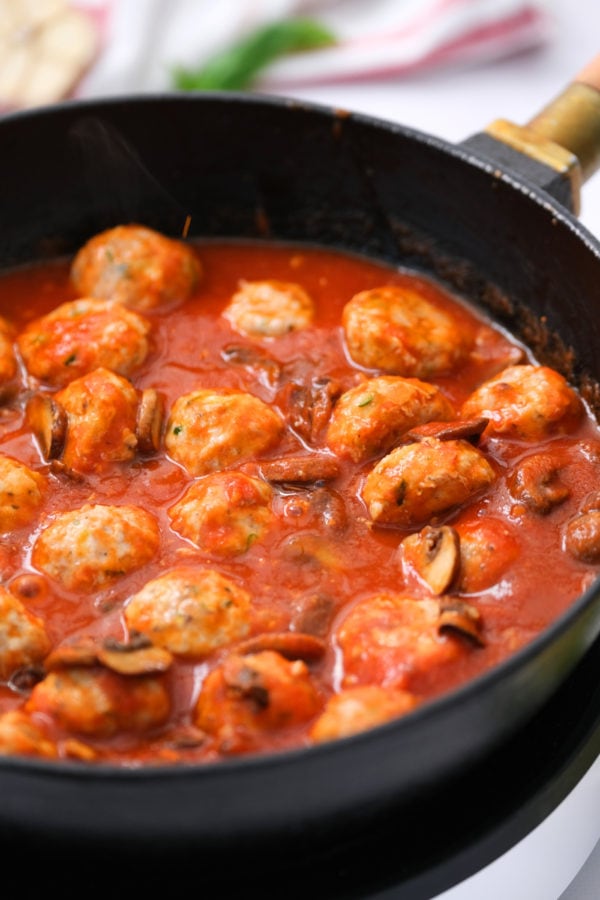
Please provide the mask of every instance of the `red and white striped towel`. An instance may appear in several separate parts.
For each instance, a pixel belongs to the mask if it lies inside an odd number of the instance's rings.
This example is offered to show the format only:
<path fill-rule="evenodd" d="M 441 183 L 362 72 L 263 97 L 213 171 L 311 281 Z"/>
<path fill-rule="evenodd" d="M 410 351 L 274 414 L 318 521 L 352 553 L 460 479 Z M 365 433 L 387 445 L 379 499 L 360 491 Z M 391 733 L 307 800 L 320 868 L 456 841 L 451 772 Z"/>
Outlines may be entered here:
<path fill-rule="evenodd" d="M 281 58 L 262 72 L 256 87 L 262 90 L 279 92 L 312 84 L 398 77 L 405 73 L 445 65 L 482 63 L 539 45 L 552 35 L 553 21 L 543 0 L 217 0 L 42 0 L 10 0 L 25 15 L 35 16 L 38 39 L 44 39 L 44 24 L 39 22 L 42 11 L 55 16 L 57 9 L 67 6 L 84 12 L 97 35 L 95 40 L 88 34 L 86 48 L 71 45 L 73 60 L 70 76 L 55 69 L 55 87 L 45 77 L 40 50 L 31 53 L 28 71 L 25 52 L 34 32 L 23 27 L 23 21 L 11 33 L 9 17 L 0 12 L 0 106 L 29 106 L 73 96 L 104 96 L 170 89 L 172 69 L 179 66 L 200 67 L 209 57 L 260 26 L 289 16 L 309 16 L 325 24 L 337 38 L 334 46 Z M 15 86 L 14 72 L 7 72 L 8 61 L 18 59 L 21 81 Z M 2 95 L 2 84 L 13 84 L 13 97 Z M 68 46 L 61 51 L 66 60 Z"/>
<path fill-rule="evenodd" d="M 282 60 L 271 66 L 262 81 L 265 85 L 278 88 L 308 84 L 396 77 L 412 71 L 452 64 L 471 64 L 489 61 L 536 46 L 547 40 L 552 35 L 552 19 L 542 4 L 520 0 L 370 0 L 359 2 L 342 2 L 328 5 L 321 18 L 341 40 L 337 46 Z"/>

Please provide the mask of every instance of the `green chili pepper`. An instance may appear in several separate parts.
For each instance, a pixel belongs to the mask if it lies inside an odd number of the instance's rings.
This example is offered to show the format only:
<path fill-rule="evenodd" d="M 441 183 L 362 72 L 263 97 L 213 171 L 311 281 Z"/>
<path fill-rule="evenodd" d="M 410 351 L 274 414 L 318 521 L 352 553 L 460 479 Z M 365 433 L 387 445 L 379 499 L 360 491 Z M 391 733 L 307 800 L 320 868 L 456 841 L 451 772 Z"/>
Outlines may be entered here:
<path fill-rule="evenodd" d="M 290 53 L 330 46 L 336 42 L 334 35 L 326 28 L 317 22 L 307 18 L 292 18 L 261 27 L 239 42 L 213 56 L 199 69 L 176 67 L 172 74 L 174 86 L 183 91 L 208 90 L 241 90 L 250 86 L 260 71 L 278 58 Z"/>

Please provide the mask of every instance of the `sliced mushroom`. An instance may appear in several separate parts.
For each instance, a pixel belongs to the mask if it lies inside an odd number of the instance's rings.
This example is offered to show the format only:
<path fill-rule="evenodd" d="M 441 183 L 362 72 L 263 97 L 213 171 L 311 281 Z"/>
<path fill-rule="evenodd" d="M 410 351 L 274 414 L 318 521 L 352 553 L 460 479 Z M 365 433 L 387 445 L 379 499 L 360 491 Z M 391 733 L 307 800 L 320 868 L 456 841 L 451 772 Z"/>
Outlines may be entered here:
<path fill-rule="evenodd" d="M 307 483 L 333 480 L 339 476 L 340 468 L 338 460 L 334 457 L 323 454 L 287 457 L 268 460 L 261 463 L 260 468 L 263 477 L 268 481 L 276 483 Z"/>
<path fill-rule="evenodd" d="M 134 675 L 158 673 L 167 671 L 173 663 L 173 656 L 167 649 L 153 645 L 149 642 L 141 642 L 122 643 L 109 638 L 98 648 L 98 661 L 107 668 L 122 675 Z"/>
<path fill-rule="evenodd" d="M 286 498 L 285 509 L 285 515 L 295 519 L 305 527 L 323 526 L 330 531 L 338 533 L 344 531 L 347 525 L 347 514 L 344 499 L 340 494 L 327 487 L 320 487 L 312 490 L 298 491 Z"/>
<path fill-rule="evenodd" d="M 337 605 L 331 597 L 321 593 L 315 593 L 301 598 L 298 604 L 298 610 L 292 621 L 292 626 L 296 631 L 306 634 L 314 635 L 318 637 L 326 637 Z"/>
<path fill-rule="evenodd" d="M 529 509 L 542 515 L 549 513 L 553 508 L 562 503 L 570 496 L 570 490 L 560 479 L 560 466 L 554 457 L 550 454 L 538 453 L 523 459 L 506 481 L 513 497 L 525 505 Z"/>
<path fill-rule="evenodd" d="M 403 440 L 410 443 L 432 437 L 442 440 L 468 440 L 475 443 L 483 432 L 489 421 L 485 416 L 471 419 L 446 422 L 429 422 L 416 426 L 404 434 Z"/>
<path fill-rule="evenodd" d="M 137 414 L 136 431 L 139 452 L 146 454 L 155 452 L 159 449 L 164 417 L 164 407 L 162 399 L 158 392 L 153 389 L 147 389 L 142 392 Z"/>
<path fill-rule="evenodd" d="M 103 666 L 121 675 L 131 675 L 148 674 L 167 671 L 174 659 L 168 650 L 153 645 L 147 637 L 136 633 L 129 642 L 122 642 L 110 637 L 98 642 L 90 638 L 84 639 L 72 644 L 64 644 L 54 649 L 43 662 L 46 672 L 61 668 Z"/>
<path fill-rule="evenodd" d="M 438 631 L 442 633 L 450 631 L 460 634 L 481 647 L 485 644 L 482 635 L 482 624 L 480 612 L 473 606 L 461 600 L 449 598 L 441 603 L 438 625 Z"/>
<path fill-rule="evenodd" d="M 46 460 L 59 459 L 63 452 L 65 444 L 68 424 L 67 414 L 63 407 L 48 395 L 40 392 L 32 395 L 27 402 L 25 411 L 27 422 L 38 442 L 42 453 Z"/>
<path fill-rule="evenodd" d="M 286 412 L 289 424 L 298 434 L 302 438 L 311 444 L 329 420 L 335 402 L 342 392 L 342 387 L 338 382 L 328 378 L 313 379 L 309 386 L 290 381 L 278 392 L 277 401 Z"/>
<path fill-rule="evenodd" d="M 320 431 L 326 426 L 330 419 L 334 404 L 341 395 L 343 391 L 342 385 L 338 382 L 329 378 L 320 378 L 314 380 L 311 386 L 312 401 L 311 428 L 311 438 L 314 440 Z"/>
<path fill-rule="evenodd" d="M 273 386 L 277 384 L 281 375 L 281 365 L 273 358 L 251 346 L 247 345 L 241 345 L 229 344 L 221 351 L 221 356 L 224 361 L 258 371 L 261 376 L 264 383 L 268 386 Z"/>
<path fill-rule="evenodd" d="M 567 523 L 565 533 L 565 546 L 567 551 L 576 559 L 585 563 L 596 564 L 600 563 L 600 510 L 593 508 L 577 515 Z"/>
<path fill-rule="evenodd" d="M 449 589 L 458 573 L 460 565 L 460 541 L 459 536 L 455 529 L 450 526 L 427 526 L 419 532 L 411 535 L 403 540 L 401 545 L 403 554 L 406 561 L 429 587 L 434 594 L 441 595 Z"/>
<path fill-rule="evenodd" d="M 97 652 L 97 644 L 91 639 L 81 639 L 76 642 L 62 644 L 53 649 L 44 661 L 44 667 L 46 671 L 53 671 L 57 669 L 73 667 L 90 667 L 96 665 L 98 661 Z"/>
<path fill-rule="evenodd" d="M 30 665 L 28 666 L 22 666 L 13 672 L 8 682 L 8 687 L 15 692 L 21 694 L 28 694 L 36 684 L 44 678 L 46 673 L 42 667 Z"/>
<path fill-rule="evenodd" d="M 252 654 L 267 650 L 272 650 L 291 660 L 296 659 L 302 659 L 306 661 L 312 661 L 320 659 L 324 655 L 326 648 L 325 642 L 320 638 L 310 634 L 294 632 L 277 632 L 273 633 L 264 633 L 248 639 L 239 644 L 236 648 L 236 652 L 243 655 Z"/>

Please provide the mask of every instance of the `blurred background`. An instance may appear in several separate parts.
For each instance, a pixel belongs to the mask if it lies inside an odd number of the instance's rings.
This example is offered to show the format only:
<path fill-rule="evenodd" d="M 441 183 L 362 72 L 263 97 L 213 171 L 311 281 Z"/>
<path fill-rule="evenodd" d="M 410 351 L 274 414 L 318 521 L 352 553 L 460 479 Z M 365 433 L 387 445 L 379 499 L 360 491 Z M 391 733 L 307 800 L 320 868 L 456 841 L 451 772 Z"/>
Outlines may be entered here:
<path fill-rule="evenodd" d="M 382 117 L 456 142 L 480 130 L 496 118 L 505 118 L 522 125 L 565 86 L 588 60 L 600 52 L 600 2 L 596 0 L 217 0 L 0 0 L 0 111 L 78 98 L 176 90 L 239 89 L 299 98 Z M 580 220 L 600 238 L 600 179 L 599 175 L 585 186 Z"/>

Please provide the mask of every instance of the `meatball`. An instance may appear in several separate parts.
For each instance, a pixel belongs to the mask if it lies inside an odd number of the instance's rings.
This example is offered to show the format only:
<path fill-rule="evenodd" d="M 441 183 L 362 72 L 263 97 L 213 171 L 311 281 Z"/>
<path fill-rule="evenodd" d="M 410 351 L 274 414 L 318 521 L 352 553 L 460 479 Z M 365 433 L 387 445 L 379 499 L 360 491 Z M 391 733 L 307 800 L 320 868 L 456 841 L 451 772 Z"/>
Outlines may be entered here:
<path fill-rule="evenodd" d="M 140 732 L 164 724 L 170 712 L 170 698 L 162 677 L 153 675 L 123 676 L 101 667 L 71 667 L 52 671 L 34 687 L 25 707 L 26 712 L 43 714 L 50 717 L 63 729 L 97 737 L 109 737 L 119 732 Z"/>
<path fill-rule="evenodd" d="M 266 482 L 239 472 L 213 473 L 192 484 L 181 499 L 169 509 L 169 514 L 174 530 L 198 546 L 203 551 L 227 556 L 242 554 L 264 534 L 275 519 L 270 507 L 273 491 Z"/>
<path fill-rule="evenodd" d="M 136 506 L 86 505 L 80 508 L 59 514 L 42 530 L 33 547 L 32 563 L 69 591 L 91 592 L 112 585 L 118 578 L 140 568 L 151 560 L 158 550 L 160 538 L 158 524 L 151 514 Z"/>
<path fill-rule="evenodd" d="M 237 292 L 233 295 L 223 314 L 235 330 L 245 335 L 275 337 L 305 328 L 311 324 L 314 316 L 313 300 L 299 284 L 271 281 L 242 281 Z"/>
<path fill-rule="evenodd" d="M 485 456 L 468 442 L 463 440 L 428 439 L 398 447 L 377 463 L 365 480 L 362 495 L 372 520 L 377 523 L 409 527 L 432 519 L 471 499 L 475 494 L 491 484 L 495 478 L 495 473 Z"/>
<path fill-rule="evenodd" d="M 391 376 L 381 376 L 368 380 L 344 393 L 335 405 L 326 436 L 327 445 L 338 455 L 349 458 L 357 463 L 389 450 L 405 432 L 416 426 L 432 420 L 445 421 L 454 418 L 453 407 L 438 388 L 420 380 Z"/>
<path fill-rule="evenodd" d="M 262 735 L 284 732 L 306 722 L 319 712 L 322 704 L 319 694 L 313 683 L 306 663 L 301 660 L 288 660 L 276 651 L 266 650 L 245 656 L 233 654 L 207 675 L 195 708 L 195 725 L 217 738 L 222 752 L 237 753 L 253 750 L 259 746 Z"/>
<path fill-rule="evenodd" d="M 0 533 L 6 533 L 27 525 L 35 518 L 43 501 L 46 488 L 46 480 L 44 476 L 11 457 L 0 455 Z"/>
<path fill-rule="evenodd" d="M 450 315 L 432 304 L 417 292 L 406 287 L 391 285 L 365 291 L 355 295 L 344 307 L 342 321 L 348 351 L 352 360 L 363 367 L 400 375 L 425 379 L 450 372 L 465 358 L 469 348 L 463 331 Z"/>
<path fill-rule="evenodd" d="M 18 347 L 28 372 L 33 377 L 53 387 L 59 388 L 99 367 L 104 367 L 128 377 L 139 368 L 146 358 L 149 350 L 148 336 L 150 325 L 143 317 L 116 303 L 85 297 L 61 305 L 48 314 L 30 322 L 17 338 Z"/>
<path fill-rule="evenodd" d="M 68 469 L 82 473 L 105 470 L 110 463 L 129 461 L 134 457 L 137 445 L 136 428 L 139 399 L 137 391 L 128 380 L 104 368 L 100 368 L 73 381 L 55 395 L 55 399 L 65 411 L 67 416 L 66 438 L 61 460 Z"/>
<path fill-rule="evenodd" d="M 33 666 L 39 664 L 49 652 L 51 645 L 42 620 L 28 611 L 22 602 L 2 586 L 0 586 L 0 679 L 8 680 L 17 669 L 27 666 Z"/>
<path fill-rule="evenodd" d="M 488 588 L 499 581 L 510 566 L 520 556 L 520 549 L 517 537 L 506 524 L 497 519 L 486 517 L 467 523 L 457 523 L 456 528 L 460 538 L 460 564 L 457 580 L 456 589 L 461 592 L 474 593 Z"/>
<path fill-rule="evenodd" d="M 166 573 L 149 582 L 126 603 L 125 618 L 129 628 L 147 635 L 155 645 L 161 646 L 182 657 L 201 657 L 220 647 L 246 636 L 249 630 L 251 607 L 250 595 L 234 581 L 215 570 L 181 567 Z"/>
<path fill-rule="evenodd" d="M 343 690 L 338 694 L 333 695 L 327 703 L 324 710 L 311 728 L 310 735 L 315 742 L 319 743 L 349 736 L 374 727 L 404 715 L 416 707 L 418 699 L 408 691 L 380 687 L 375 685 L 365 685 L 359 687 Z"/>
<path fill-rule="evenodd" d="M 17 364 L 14 347 L 14 330 L 12 326 L 4 317 L 0 316 L 0 397 L 7 387 L 16 377 L 17 373 Z"/>
<path fill-rule="evenodd" d="M 458 658 L 464 650 L 455 638 L 438 634 L 439 605 L 436 600 L 418 599 L 408 594 L 381 593 L 357 603 L 342 622 L 337 633 L 337 641 L 342 654 L 343 674 L 342 687 L 347 688 L 371 684 L 389 688 L 412 689 L 416 679 Z"/>
<path fill-rule="evenodd" d="M 22 711 L 12 710 L 0 716 L 0 756 L 9 755 L 34 756 L 48 758 L 55 758 L 57 754 L 56 746 L 49 740 L 39 726 L 32 721 L 31 717 Z"/>
<path fill-rule="evenodd" d="M 202 265 L 194 250 L 182 241 L 169 238 L 149 228 L 134 224 L 113 227 L 92 237 L 77 253 L 71 266 L 71 278 L 76 290 L 83 295 L 118 301 L 132 310 L 144 311 L 167 307 L 186 300 L 196 288 L 202 275 Z"/>
<path fill-rule="evenodd" d="M 198 476 L 249 460 L 274 446 L 282 434 L 283 424 L 278 415 L 264 402 L 251 394 L 234 390 L 217 391 L 206 389 L 200 389 L 186 394 L 177 399 L 173 405 L 166 427 L 165 448 L 174 460 L 182 465 L 191 475 Z"/>
<path fill-rule="evenodd" d="M 509 367 L 479 386 L 464 403 L 462 409 L 462 417 L 483 416 L 490 419 L 483 436 L 501 436 L 531 441 L 571 431 L 581 418 L 584 406 L 575 391 L 561 374 L 549 367 L 523 364 Z"/>

